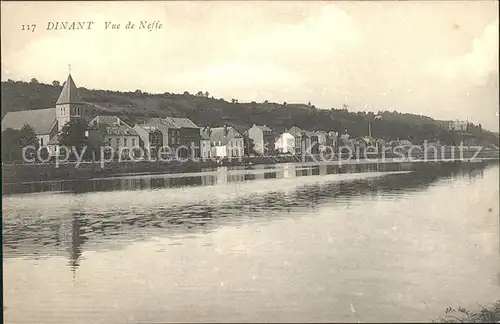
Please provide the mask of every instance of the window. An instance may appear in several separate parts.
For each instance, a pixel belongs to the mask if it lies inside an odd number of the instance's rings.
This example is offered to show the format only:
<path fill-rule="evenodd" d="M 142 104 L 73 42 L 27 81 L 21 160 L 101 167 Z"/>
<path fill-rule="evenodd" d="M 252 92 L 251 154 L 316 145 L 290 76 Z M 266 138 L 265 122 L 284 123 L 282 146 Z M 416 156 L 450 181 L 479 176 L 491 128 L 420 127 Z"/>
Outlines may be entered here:
<path fill-rule="evenodd" d="M 111 146 L 111 138 L 108 138 L 107 141 L 107 145 L 110 146 Z"/>
<path fill-rule="evenodd" d="M 124 138 L 124 146 L 127 146 L 127 138 Z"/>
<path fill-rule="evenodd" d="M 133 146 L 137 145 L 135 143 L 135 138 L 132 138 L 132 146 Z"/>
<path fill-rule="evenodd" d="M 116 138 L 116 146 L 120 146 L 120 138 Z"/>

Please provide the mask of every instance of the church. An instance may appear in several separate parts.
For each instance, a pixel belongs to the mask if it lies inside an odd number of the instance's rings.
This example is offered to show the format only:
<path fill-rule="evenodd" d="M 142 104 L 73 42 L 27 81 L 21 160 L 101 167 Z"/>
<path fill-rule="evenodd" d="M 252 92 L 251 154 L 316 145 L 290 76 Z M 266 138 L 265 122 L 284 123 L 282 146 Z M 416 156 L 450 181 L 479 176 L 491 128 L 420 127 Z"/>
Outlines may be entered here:
<path fill-rule="evenodd" d="M 72 120 L 83 119 L 87 121 L 91 118 L 92 104 L 84 102 L 81 98 L 71 74 L 69 74 L 60 94 L 57 100 L 54 108 L 50 108 L 9 112 L 4 116 L 1 126 L 2 132 L 9 128 L 19 130 L 26 124 L 30 125 L 34 130 L 37 136 L 40 147 L 47 146 L 51 152 L 56 152 L 59 144 L 58 135 L 64 125 Z"/>

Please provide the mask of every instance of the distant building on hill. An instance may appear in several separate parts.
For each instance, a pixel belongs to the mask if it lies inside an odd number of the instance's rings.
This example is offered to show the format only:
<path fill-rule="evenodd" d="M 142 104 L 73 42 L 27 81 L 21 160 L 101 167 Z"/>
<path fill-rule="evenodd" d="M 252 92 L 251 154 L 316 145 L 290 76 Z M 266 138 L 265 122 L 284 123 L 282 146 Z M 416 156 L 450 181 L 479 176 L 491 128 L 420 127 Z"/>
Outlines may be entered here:
<path fill-rule="evenodd" d="M 467 127 L 468 123 L 465 121 L 459 121 L 457 118 L 457 120 L 449 122 L 449 130 L 454 131 L 467 131 Z"/>

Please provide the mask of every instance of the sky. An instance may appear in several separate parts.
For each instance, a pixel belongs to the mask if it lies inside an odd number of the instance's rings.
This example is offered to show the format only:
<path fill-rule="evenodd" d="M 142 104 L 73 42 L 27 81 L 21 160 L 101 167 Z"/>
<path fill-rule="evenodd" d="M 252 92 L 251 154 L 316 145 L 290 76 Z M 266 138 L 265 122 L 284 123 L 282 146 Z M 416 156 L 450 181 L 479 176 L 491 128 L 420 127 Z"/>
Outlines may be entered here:
<path fill-rule="evenodd" d="M 76 86 L 94 89 L 133 91 L 137 89 L 152 93 L 176 93 L 206 91 L 216 98 L 263 102 L 311 103 L 321 109 L 340 108 L 346 103 L 351 111 L 394 111 L 421 114 L 444 120 L 460 119 L 482 124 L 485 129 L 499 131 L 499 22 L 497 1 L 375 1 L 371 2 L 279 1 L 233 1 L 151 2 L 1 2 L 1 78 L 28 81 L 34 77 L 45 83 L 66 80 L 69 63 Z M 95 21 L 91 30 L 46 30 L 49 21 Z M 161 23 L 161 28 L 152 30 L 136 29 L 141 20 Z M 120 25 L 120 29 L 104 30 L 107 21 Z M 34 32 L 21 29 L 23 24 L 37 24 Z M 134 30 L 124 29 L 129 20 L 137 26 Z"/>

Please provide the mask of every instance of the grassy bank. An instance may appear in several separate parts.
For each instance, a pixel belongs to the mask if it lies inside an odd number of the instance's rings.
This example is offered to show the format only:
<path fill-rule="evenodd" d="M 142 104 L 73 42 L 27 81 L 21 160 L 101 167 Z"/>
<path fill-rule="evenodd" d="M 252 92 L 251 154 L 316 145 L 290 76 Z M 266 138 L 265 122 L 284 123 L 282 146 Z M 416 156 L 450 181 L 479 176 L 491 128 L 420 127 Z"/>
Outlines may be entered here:
<path fill-rule="evenodd" d="M 480 309 L 475 311 L 464 309 L 466 308 L 460 307 L 455 308 L 449 307 L 446 309 L 446 313 L 443 317 L 433 323 L 500 323 L 500 299 L 496 303 L 491 306 L 485 307 L 479 305 Z"/>

